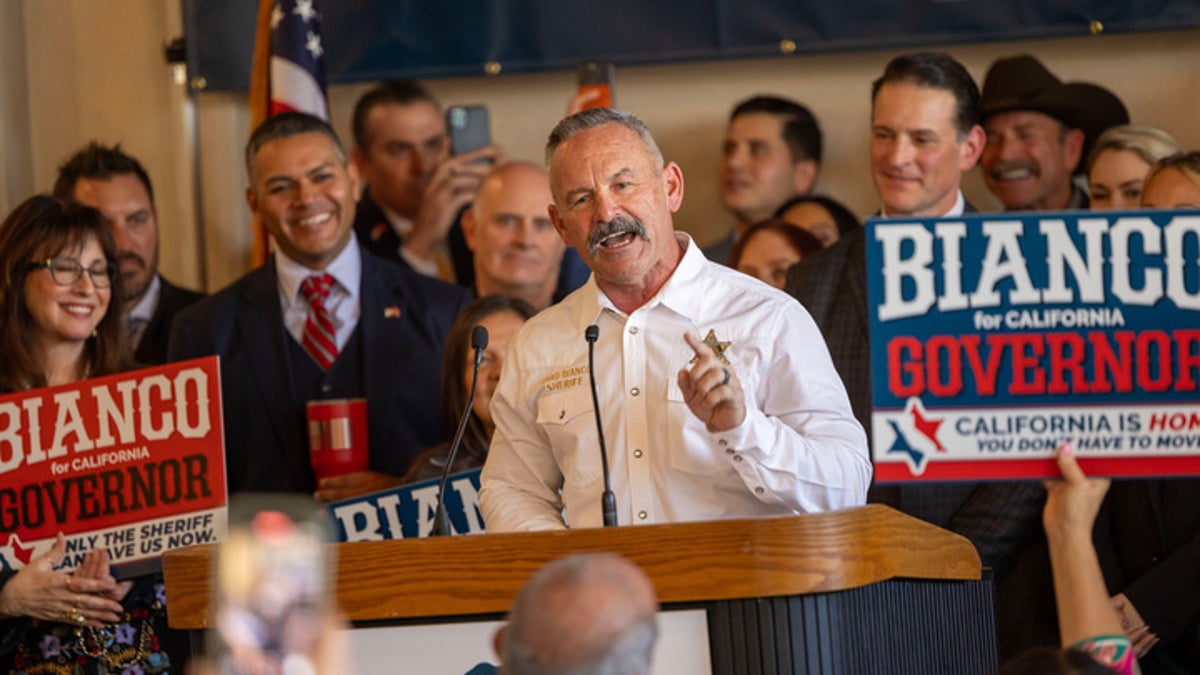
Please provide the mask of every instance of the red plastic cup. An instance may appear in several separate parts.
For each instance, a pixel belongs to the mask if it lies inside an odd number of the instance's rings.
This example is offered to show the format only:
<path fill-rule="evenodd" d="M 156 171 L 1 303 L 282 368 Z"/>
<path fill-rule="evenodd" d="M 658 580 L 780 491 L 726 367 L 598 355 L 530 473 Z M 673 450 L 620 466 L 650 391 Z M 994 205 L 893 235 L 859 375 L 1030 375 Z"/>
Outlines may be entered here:
<path fill-rule="evenodd" d="M 330 477 L 366 470 L 368 466 L 369 448 L 366 400 L 361 398 L 311 401 L 307 403 L 307 417 L 311 463 L 318 481 Z"/>

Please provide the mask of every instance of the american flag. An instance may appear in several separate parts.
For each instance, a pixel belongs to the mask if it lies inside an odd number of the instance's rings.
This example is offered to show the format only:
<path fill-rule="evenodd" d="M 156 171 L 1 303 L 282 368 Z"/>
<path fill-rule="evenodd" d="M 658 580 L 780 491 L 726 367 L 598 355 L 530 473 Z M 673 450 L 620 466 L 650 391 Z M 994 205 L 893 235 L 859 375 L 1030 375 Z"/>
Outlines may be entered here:
<path fill-rule="evenodd" d="M 256 42 L 250 93 L 251 129 L 255 128 L 271 115 L 288 111 L 305 112 L 329 121 L 326 91 L 324 49 L 320 27 L 321 17 L 316 6 L 316 0 L 260 0 L 257 22 Z M 251 253 L 253 266 L 257 266 L 266 261 L 268 255 L 267 234 L 260 224 L 256 223 Z"/>

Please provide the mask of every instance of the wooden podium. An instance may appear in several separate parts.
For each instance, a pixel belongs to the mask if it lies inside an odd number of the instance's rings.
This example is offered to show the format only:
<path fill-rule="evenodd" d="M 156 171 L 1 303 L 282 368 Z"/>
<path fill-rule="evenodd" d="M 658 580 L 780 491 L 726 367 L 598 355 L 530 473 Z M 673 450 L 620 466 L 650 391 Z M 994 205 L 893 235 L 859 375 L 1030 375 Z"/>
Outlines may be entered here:
<path fill-rule="evenodd" d="M 531 533 L 499 534 L 338 544 L 337 599 L 342 610 L 353 623 L 416 623 L 501 617 L 519 586 L 540 566 L 555 558 L 575 552 L 614 551 L 637 563 L 651 577 L 664 610 L 676 607 L 701 607 L 706 611 L 713 673 L 991 673 L 997 666 L 991 583 L 981 577 L 980 559 L 968 540 L 879 504 L 834 512 L 790 517 Z M 209 626 L 210 564 L 216 548 L 208 545 L 169 551 L 163 558 L 171 627 L 200 630 Z"/>

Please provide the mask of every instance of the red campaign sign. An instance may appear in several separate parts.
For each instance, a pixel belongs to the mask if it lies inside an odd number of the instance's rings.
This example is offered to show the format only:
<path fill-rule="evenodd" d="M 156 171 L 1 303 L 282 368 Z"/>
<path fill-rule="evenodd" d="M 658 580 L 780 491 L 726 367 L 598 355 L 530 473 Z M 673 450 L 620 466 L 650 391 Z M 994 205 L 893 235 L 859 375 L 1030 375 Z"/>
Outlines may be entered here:
<path fill-rule="evenodd" d="M 218 357 L 208 357 L 0 397 L 0 570 L 20 568 L 51 547 L 59 531 L 67 535 L 66 567 L 75 567 L 92 548 L 106 547 L 115 566 L 151 561 L 169 548 L 217 540 L 225 534 L 227 497 Z"/>

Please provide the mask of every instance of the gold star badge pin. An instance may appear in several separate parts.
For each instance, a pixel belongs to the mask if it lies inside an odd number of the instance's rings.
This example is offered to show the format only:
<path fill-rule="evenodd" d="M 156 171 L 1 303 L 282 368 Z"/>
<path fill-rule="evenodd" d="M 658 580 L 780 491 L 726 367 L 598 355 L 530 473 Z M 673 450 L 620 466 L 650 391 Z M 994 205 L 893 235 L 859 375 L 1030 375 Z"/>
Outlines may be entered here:
<path fill-rule="evenodd" d="M 704 339 L 703 342 L 711 348 L 716 356 L 722 363 L 727 365 L 730 363 L 725 354 L 726 349 L 730 347 L 731 341 L 720 341 L 716 336 L 714 330 L 710 329 Z M 693 357 L 688 363 L 696 363 L 699 357 Z"/>

